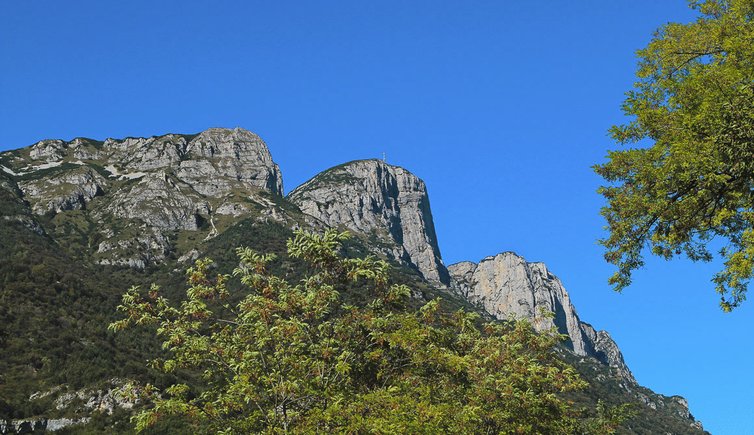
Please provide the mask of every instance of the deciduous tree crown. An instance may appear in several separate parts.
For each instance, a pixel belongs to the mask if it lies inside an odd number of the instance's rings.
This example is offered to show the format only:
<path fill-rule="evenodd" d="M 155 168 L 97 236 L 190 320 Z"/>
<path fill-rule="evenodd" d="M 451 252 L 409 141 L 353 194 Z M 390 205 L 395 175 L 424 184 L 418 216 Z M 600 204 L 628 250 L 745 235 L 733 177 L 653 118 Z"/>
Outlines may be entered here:
<path fill-rule="evenodd" d="M 202 375 L 199 384 L 179 383 L 161 391 L 149 385 L 137 389 L 150 405 L 135 417 L 137 429 L 143 430 L 169 414 L 193 422 L 199 432 L 238 433 L 552 433 L 611 432 L 624 417 L 623 408 L 598 408 L 599 418 L 584 420 L 561 394 L 586 386 L 573 369 L 560 360 L 553 346 L 563 337 L 555 333 L 536 334 L 526 321 L 483 323 L 477 314 L 463 312 L 445 313 L 436 299 L 415 310 L 408 307 L 410 292 L 406 286 L 388 284 L 387 263 L 371 258 L 344 259 L 337 253 L 345 234 L 329 231 L 322 236 L 299 231 L 288 244 L 288 255 L 306 261 L 312 273 L 295 285 L 269 273 L 267 267 L 274 257 L 239 248 L 240 264 L 233 274 L 249 292 L 236 304 L 229 304 L 229 275 L 212 276 L 211 260 L 200 260 L 189 271 L 187 299 L 175 307 L 154 287 L 144 294 L 134 287 L 126 293 L 119 309 L 126 317 L 110 326 L 116 331 L 132 325 L 155 325 L 169 357 L 152 361 L 152 365 L 163 372 L 185 370 Z M 343 302 L 342 293 L 355 284 L 364 297 L 363 304 L 351 305 Z"/>
<path fill-rule="evenodd" d="M 638 80 L 624 102 L 623 111 L 633 119 L 626 124 L 612 127 L 611 135 L 620 145 L 648 141 L 651 145 L 610 152 L 606 163 L 596 166 L 595 170 L 609 183 L 598 190 L 608 201 L 602 212 L 607 221 L 608 236 L 600 241 L 606 248 L 605 258 L 619 268 L 609 281 L 619 290 L 631 284 L 631 272 L 643 265 L 643 252 L 648 246 L 652 253 L 667 259 L 682 254 L 695 261 L 709 261 L 714 257 L 708 246 L 715 237 L 725 242 L 720 252 L 726 266 L 713 279 L 724 310 L 729 311 L 744 301 L 748 282 L 754 273 L 754 22 L 754 0 L 706 0 L 689 2 L 701 14 L 696 21 L 688 24 L 670 23 L 659 29 L 647 47 L 639 51 Z"/>

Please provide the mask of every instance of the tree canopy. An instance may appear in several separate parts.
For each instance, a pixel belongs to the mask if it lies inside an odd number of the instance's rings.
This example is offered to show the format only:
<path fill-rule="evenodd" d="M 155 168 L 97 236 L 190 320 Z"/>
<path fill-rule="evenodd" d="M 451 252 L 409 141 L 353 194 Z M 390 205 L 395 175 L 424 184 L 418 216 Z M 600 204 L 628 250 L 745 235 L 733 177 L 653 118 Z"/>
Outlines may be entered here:
<path fill-rule="evenodd" d="M 627 124 L 612 127 L 611 135 L 620 144 L 637 144 L 634 148 L 610 151 L 607 162 L 594 168 L 609 183 L 598 190 L 608 201 L 602 211 L 610 234 L 600 242 L 606 247 L 605 259 L 619 268 L 609 281 L 618 291 L 631 284 L 631 272 L 644 265 L 644 249 L 667 259 L 684 254 L 693 261 L 711 261 L 718 242 L 713 239 L 721 240 L 719 251 L 725 267 L 712 278 L 723 310 L 730 311 L 745 300 L 747 285 L 754 274 L 754 23 L 754 0 L 697 0 L 689 3 L 699 14 L 697 21 L 687 24 L 669 23 L 658 30 L 647 47 L 639 51 L 638 79 L 621 107 L 631 119 Z"/>
<path fill-rule="evenodd" d="M 134 287 L 127 292 L 119 309 L 126 317 L 110 325 L 115 331 L 134 325 L 153 325 L 169 356 L 150 363 L 163 372 L 186 370 L 200 375 L 198 381 L 175 384 L 163 390 L 147 385 L 133 388 L 149 403 L 135 418 L 137 429 L 142 431 L 166 416 L 180 416 L 195 425 L 198 432 L 239 433 L 335 432 L 344 433 L 552 433 L 611 432 L 624 417 L 623 408 L 597 409 L 598 418 L 586 419 L 562 395 L 586 386 L 576 372 L 559 358 L 555 346 L 562 337 L 554 331 L 538 335 L 526 321 L 483 322 L 477 314 L 460 311 L 447 313 L 436 299 L 417 308 L 411 308 L 409 287 L 389 284 L 386 262 L 370 258 L 342 258 L 338 247 L 347 234 L 329 230 L 322 236 L 299 231 L 288 243 L 288 255 L 306 261 L 311 273 L 295 285 L 267 271 L 275 256 L 259 254 L 247 248 L 237 250 L 240 261 L 232 276 L 212 274 L 213 262 L 203 259 L 188 271 L 186 299 L 175 307 L 154 286 L 145 293 Z M 242 283 L 244 295 L 233 305 L 229 282 L 235 279 Z M 348 290 L 361 293 L 362 304 L 346 304 L 341 295 Z"/>

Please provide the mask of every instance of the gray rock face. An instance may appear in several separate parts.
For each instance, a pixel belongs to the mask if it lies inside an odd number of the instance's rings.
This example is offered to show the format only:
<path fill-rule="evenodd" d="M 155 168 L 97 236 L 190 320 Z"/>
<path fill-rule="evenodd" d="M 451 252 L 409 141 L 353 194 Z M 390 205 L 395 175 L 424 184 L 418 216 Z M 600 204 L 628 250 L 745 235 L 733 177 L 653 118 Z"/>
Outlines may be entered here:
<path fill-rule="evenodd" d="M 57 213 L 67 210 L 83 209 L 95 197 L 104 193 L 107 187 L 107 182 L 100 174 L 88 167 L 82 166 L 77 168 L 47 177 L 18 183 L 19 187 L 23 192 L 24 196 L 31 204 L 33 213 L 41 215 L 51 211 Z"/>
<path fill-rule="evenodd" d="M 187 144 L 186 155 L 187 159 L 181 162 L 176 176 L 194 186 L 197 191 L 204 195 L 216 195 L 220 193 L 229 193 L 233 188 L 244 184 L 253 186 L 279 196 L 283 195 L 282 177 L 278 165 L 274 163 L 267 147 L 260 137 L 248 131 L 240 129 L 231 130 L 214 128 L 200 133 Z"/>
<path fill-rule="evenodd" d="M 8 222 L 16 222 L 21 224 L 39 235 L 45 234 L 44 230 L 39 224 L 30 211 L 23 199 L 23 194 L 16 183 L 11 179 L 4 172 L 0 172 L 0 220 Z"/>
<path fill-rule="evenodd" d="M 171 168 L 178 178 L 193 186 L 196 191 L 203 195 L 215 196 L 229 193 L 234 189 L 241 189 L 252 187 L 278 195 L 283 195 L 282 176 L 278 166 L 274 163 L 267 147 L 260 137 L 253 133 L 239 128 L 233 129 L 211 128 L 195 136 L 169 134 L 164 136 L 148 138 L 129 138 L 122 140 L 109 139 L 104 142 L 103 149 L 110 152 L 107 160 L 119 167 L 129 171 L 150 171 Z"/>
<path fill-rule="evenodd" d="M 0 433 L 4 434 L 9 433 L 17 433 L 22 434 L 52 432 L 58 431 L 72 425 L 85 424 L 89 422 L 92 418 L 86 417 L 75 419 L 66 418 L 52 419 L 29 419 L 11 420 L 9 424 L 4 421 L 0 421 Z"/>
<path fill-rule="evenodd" d="M 197 230 L 200 211 L 206 211 L 208 207 L 191 187 L 171 177 L 166 172 L 151 172 L 138 180 L 132 187 L 123 189 L 121 193 L 113 198 L 99 213 L 112 215 L 120 218 L 135 219 L 145 223 L 150 227 L 165 230 L 183 229 L 192 230 Z"/>
<path fill-rule="evenodd" d="M 635 379 L 625 363 L 622 353 L 607 331 L 602 330 L 596 331 L 590 324 L 582 322 L 580 326 L 586 341 L 590 346 L 587 350 L 587 354 L 594 357 L 603 363 L 616 369 L 617 373 L 624 379 L 632 383 L 636 383 Z"/>
<path fill-rule="evenodd" d="M 108 139 L 102 142 L 78 137 L 68 142 L 60 140 L 43 140 L 26 149 L 0 154 L 2 178 L 15 177 L 23 200 L 28 201 L 34 214 L 60 213 L 70 210 L 87 210 L 95 225 L 105 227 L 97 243 L 97 258 L 100 263 L 124 265 L 139 268 L 161 261 L 171 250 L 169 233 L 178 230 L 193 230 L 214 225 L 214 215 L 228 215 L 237 217 L 254 212 L 267 212 L 265 219 L 283 219 L 274 211 L 265 210 L 271 202 L 266 197 L 283 196 L 282 176 L 265 143 L 255 134 L 243 129 L 212 128 L 195 135 L 170 134 L 147 138 Z"/>
<path fill-rule="evenodd" d="M 87 411 L 96 411 L 110 415 L 117 409 L 131 409 L 140 402 L 140 399 L 132 394 L 128 394 L 129 384 L 125 379 L 113 378 L 107 381 L 107 389 L 96 389 L 86 388 L 58 395 L 54 402 L 56 410 Z M 70 409 L 78 407 L 80 409 Z"/>
<path fill-rule="evenodd" d="M 85 164 L 80 160 L 95 160 L 117 176 L 132 178 L 142 173 L 161 170 L 175 173 L 177 177 L 190 185 L 202 195 L 212 195 L 229 194 L 232 190 L 253 188 L 279 195 L 283 195 L 282 176 L 278 166 L 274 163 L 266 145 L 258 135 L 243 129 L 212 128 L 195 135 L 180 135 L 174 134 L 145 138 L 108 139 L 103 142 L 80 138 L 67 142 L 59 140 L 43 140 L 30 147 L 28 168 L 18 168 L 33 171 L 40 167 L 41 160 L 48 165 L 65 162 L 77 164 Z"/>
<path fill-rule="evenodd" d="M 615 368 L 624 378 L 634 382 L 633 377 L 625 364 L 621 353 L 617 346 L 606 332 L 602 331 L 597 332 L 588 324 L 581 322 L 567 292 L 558 278 L 549 272 L 544 263 L 528 263 L 521 257 L 511 252 L 505 252 L 492 257 L 487 257 L 478 263 L 464 262 L 453 264 L 448 267 L 455 290 L 471 302 L 478 305 L 497 319 L 518 318 L 530 320 L 537 331 L 547 331 L 554 327 L 560 333 L 569 336 L 568 346 L 578 355 L 595 357 L 602 362 Z M 554 317 L 546 314 L 554 312 Z"/>
<path fill-rule="evenodd" d="M 424 182 L 405 169 L 387 164 L 378 160 L 362 160 L 347 163 L 322 172 L 290 193 L 288 199 L 295 204 L 305 213 L 312 216 L 333 227 L 344 226 L 350 230 L 374 237 L 378 242 L 378 250 L 395 259 L 415 267 L 428 281 L 449 285 L 449 276 L 442 262 L 429 204 L 429 200 Z"/>
<path fill-rule="evenodd" d="M 136 269 L 144 269 L 147 265 L 161 263 L 171 250 L 170 239 L 158 229 L 149 227 L 145 224 L 137 225 L 131 224 L 117 234 L 111 230 L 106 230 L 100 233 L 105 240 L 99 243 L 96 252 L 99 264 L 127 266 Z"/>
<path fill-rule="evenodd" d="M 31 146 L 30 157 L 32 160 L 57 161 L 64 157 L 66 145 L 62 140 L 43 140 Z"/>

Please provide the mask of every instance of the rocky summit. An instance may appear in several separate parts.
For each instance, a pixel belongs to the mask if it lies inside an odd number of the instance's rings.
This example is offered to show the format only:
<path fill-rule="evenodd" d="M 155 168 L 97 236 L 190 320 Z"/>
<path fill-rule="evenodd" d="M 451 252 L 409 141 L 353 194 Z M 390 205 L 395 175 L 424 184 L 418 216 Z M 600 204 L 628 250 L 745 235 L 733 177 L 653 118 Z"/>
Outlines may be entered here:
<path fill-rule="evenodd" d="M 378 250 L 391 258 L 412 266 L 428 281 L 449 285 L 449 276 L 441 258 L 425 183 L 406 169 L 374 159 L 354 161 L 326 170 L 295 189 L 286 198 L 295 204 L 305 213 L 315 217 L 330 226 L 341 227 L 372 237 Z"/>
<path fill-rule="evenodd" d="M 105 330 L 126 287 L 159 281 L 168 294 L 180 295 L 185 278 L 182 272 L 193 259 L 206 256 L 216 259 L 221 273 L 229 273 L 237 262 L 233 249 L 243 246 L 284 256 L 286 239 L 299 227 L 319 231 L 329 226 L 348 230 L 354 234 L 354 255 L 372 253 L 393 263 L 396 278 L 414 288 L 413 297 L 425 301 L 439 296 L 453 307 L 477 311 L 485 319 L 527 318 L 538 331 L 555 330 L 569 338 L 558 351 L 589 381 L 589 389 L 573 399 L 593 408 L 599 399 L 611 404 L 635 403 L 639 414 L 628 423 L 627 433 L 704 433 L 681 396 L 666 397 L 639 386 L 624 361 L 621 351 L 609 334 L 581 321 L 562 282 L 543 263 L 531 263 L 509 251 L 474 262 L 465 261 L 444 267 L 425 183 L 406 169 L 377 160 L 357 160 L 325 170 L 284 196 L 282 174 L 263 139 L 244 129 L 212 128 L 197 134 L 169 134 L 147 138 L 43 140 L 25 148 L 0 153 L 0 284 L 0 342 L 5 352 L 0 361 L 0 410 L 13 409 L 4 425 L 54 428 L 63 425 L 99 424 L 98 410 L 87 405 L 92 391 L 105 391 L 109 379 L 147 379 L 143 362 L 160 352 L 158 344 L 138 336 L 115 339 Z M 279 273 L 297 277 L 296 262 L 284 258 L 274 264 Z M 129 408 L 116 403 L 114 407 L 127 414 Z M 119 418 L 117 409 L 104 413 Z"/>
<path fill-rule="evenodd" d="M 530 319 L 535 329 L 539 331 L 548 331 L 554 329 L 568 337 L 567 345 L 576 355 L 593 357 L 615 369 L 617 374 L 631 384 L 636 384 L 633 376 L 625 363 L 620 350 L 606 331 L 595 331 L 592 326 L 580 320 L 566 290 L 559 279 L 551 273 L 543 263 L 529 263 L 523 258 L 511 252 L 505 252 L 482 259 L 478 264 L 466 261 L 450 265 L 448 269 L 452 277 L 453 289 L 461 294 L 464 298 L 477 305 L 496 318 L 502 320 L 512 317 Z"/>
<path fill-rule="evenodd" d="M 88 209 L 87 217 L 91 224 L 98 227 L 97 260 L 100 264 L 122 264 L 140 268 L 162 262 L 172 249 L 169 238 L 176 230 L 195 230 L 204 225 L 215 226 L 216 217 L 243 215 L 256 208 L 269 206 L 265 196 L 282 196 L 282 176 L 265 143 L 255 134 L 243 129 L 212 128 L 195 135 L 170 134 L 145 138 L 107 139 L 103 142 L 79 137 L 68 142 L 61 140 L 42 140 L 28 148 L 2 154 L 2 171 L 11 176 L 35 215 L 55 215 L 67 211 Z"/>

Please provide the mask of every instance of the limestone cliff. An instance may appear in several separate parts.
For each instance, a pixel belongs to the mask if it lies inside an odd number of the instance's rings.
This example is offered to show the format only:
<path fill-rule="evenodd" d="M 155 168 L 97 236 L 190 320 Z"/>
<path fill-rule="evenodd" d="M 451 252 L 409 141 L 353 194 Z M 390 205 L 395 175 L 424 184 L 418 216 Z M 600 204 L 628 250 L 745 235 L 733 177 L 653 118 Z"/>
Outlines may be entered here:
<path fill-rule="evenodd" d="M 238 217 L 256 209 L 277 217 L 275 207 L 267 197 L 282 197 L 282 176 L 265 143 L 255 134 L 243 129 L 212 128 L 195 135 L 170 134 L 145 138 L 108 139 L 101 141 L 79 138 L 70 141 L 56 140 L 42 140 L 27 148 L 0 154 L 0 172 L 14 178 L 23 197 L 36 215 L 52 215 L 75 210 L 87 211 L 84 217 L 91 225 L 99 228 L 99 236 L 95 238 L 98 261 L 103 264 L 120 264 L 138 268 L 161 262 L 174 248 L 170 239 L 176 230 L 196 230 L 203 226 L 214 227 L 217 216 Z"/>
<path fill-rule="evenodd" d="M 505 252 L 492 257 L 486 257 L 477 264 L 470 262 L 461 262 L 449 266 L 448 270 L 452 278 L 453 288 L 468 300 L 480 307 L 496 318 L 501 320 L 511 317 L 529 319 L 537 331 L 545 331 L 555 327 L 559 333 L 569 336 L 568 344 L 575 354 L 582 356 L 591 356 L 616 369 L 618 374 L 631 383 L 635 383 L 633 376 L 623 360 L 622 354 L 607 332 L 594 330 L 592 326 L 582 322 L 579 318 L 567 292 L 559 279 L 551 273 L 543 263 L 529 263 L 523 258 L 511 252 Z M 546 314 L 554 312 L 554 317 Z"/>
<path fill-rule="evenodd" d="M 374 237 L 377 249 L 389 256 L 412 266 L 429 281 L 449 285 L 449 276 L 441 258 L 425 184 L 422 180 L 403 168 L 387 164 L 379 160 L 360 160 L 337 166 L 321 173 L 295 189 L 288 195 L 288 199 L 299 207 L 303 212 L 316 218 L 333 227 L 342 226 L 356 232 Z"/>

